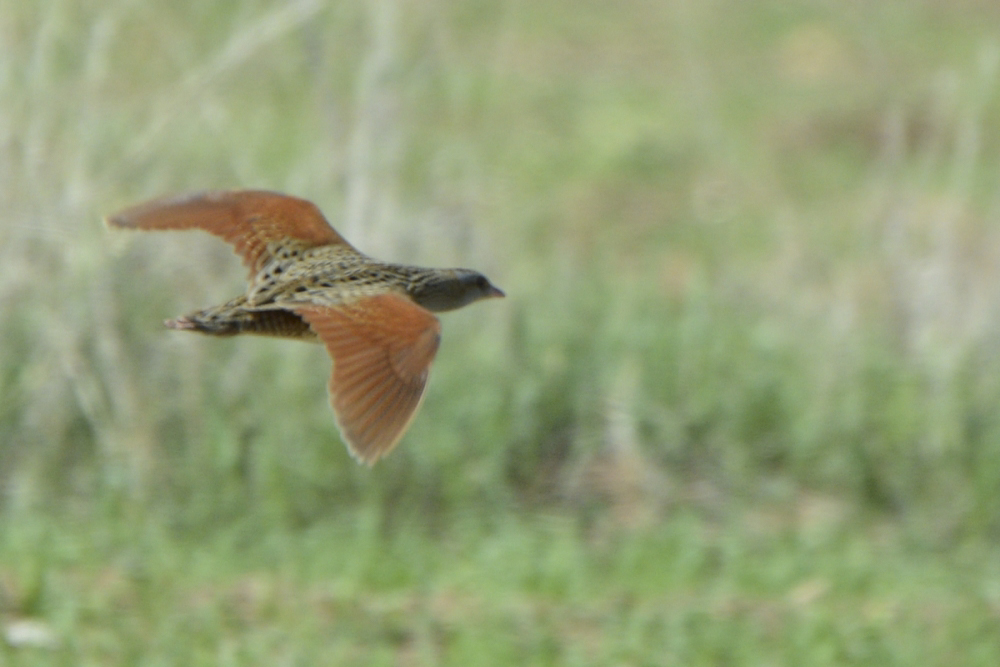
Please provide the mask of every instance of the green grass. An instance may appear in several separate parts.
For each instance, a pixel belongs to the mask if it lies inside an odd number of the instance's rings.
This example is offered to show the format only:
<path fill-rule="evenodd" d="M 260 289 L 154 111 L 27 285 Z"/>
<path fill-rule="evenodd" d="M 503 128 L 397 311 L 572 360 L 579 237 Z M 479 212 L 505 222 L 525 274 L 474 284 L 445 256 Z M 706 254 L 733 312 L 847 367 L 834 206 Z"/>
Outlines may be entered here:
<path fill-rule="evenodd" d="M 0 2 L 0 619 L 0 635 L 24 620 L 41 622 L 58 645 L 34 648 L 0 640 L 0 665 L 234 664 L 593 665 L 996 665 L 1000 659 L 1000 377 L 1000 259 L 996 9 L 988 3 L 884 2 L 874 6 L 781 2 L 285 2 Z M 213 340 L 161 330 L 161 320 L 234 296 L 243 285 L 238 259 L 208 236 L 110 233 L 100 216 L 148 196 L 214 187 L 266 187 L 312 198 L 360 249 L 390 260 L 481 268 L 510 297 L 443 316 L 444 339 L 421 412 L 398 450 L 372 470 L 355 465 L 339 442 L 324 392 L 329 363 L 320 347 L 272 340 Z"/>
<path fill-rule="evenodd" d="M 550 665 L 775 663 L 786 664 L 993 664 L 1000 656 L 995 629 L 999 564 L 996 547 L 970 546 L 946 555 L 924 549 L 901 549 L 889 526 L 859 532 L 829 500 L 817 500 L 797 517 L 782 516 L 782 508 L 713 521 L 684 509 L 671 514 L 654 529 L 585 528 L 574 518 L 556 515 L 498 516 L 487 522 L 457 514 L 443 529 L 430 529 L 414 515 L 396 523 L 372 510 L 318 523 L 305 530 L 260 530 L 257 521 L 232 524 L 207 535 L 180 538 L 144 516 L 119 534 L 93 523 L 82 529 L 70 519 L 8 522 L 0 548 L 5 599 L 26 613 L 48 619 L 65 644 L 55 651 L 5 649 L 11 664 L 121 664 L 154 660 L 164 664 L 417 664 Z"/>

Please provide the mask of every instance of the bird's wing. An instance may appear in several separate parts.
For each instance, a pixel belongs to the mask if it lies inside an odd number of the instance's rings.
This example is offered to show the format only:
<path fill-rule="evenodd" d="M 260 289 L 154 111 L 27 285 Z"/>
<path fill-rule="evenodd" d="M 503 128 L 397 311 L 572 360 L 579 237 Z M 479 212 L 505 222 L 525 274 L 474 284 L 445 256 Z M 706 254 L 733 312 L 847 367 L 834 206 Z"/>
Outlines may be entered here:
<path fill-rule="evenodd" d="M 107 217 L 106 221 L 109 226 L 149 230 L 171 230 L 200 229 L 210 232 L 231 244 L 254 275 L 270 257 L 269 245 L 292 238 L 311 246 L 341 244 L 351 247 L 330 225 L 316 206 L 309 201 L 273 192 L 254 190 L 234 190 L 230 191 L 210 191 L 179 196 L 159 198 L 125 209 Z"/>
<path fill-rule="evenodd" d="M 403 435 L 418 408 L 440 340 L 440 323 L 434 315 L 400 295 L 390 293 L 369 297 L 336 307 L 316 306 L 298 306 L 293 309 L 307 321 L 326 346 L 334 365 L 329 385 L 331 401 L 343 438 L 355 458 L 370 465 L 389 452 Z"/>

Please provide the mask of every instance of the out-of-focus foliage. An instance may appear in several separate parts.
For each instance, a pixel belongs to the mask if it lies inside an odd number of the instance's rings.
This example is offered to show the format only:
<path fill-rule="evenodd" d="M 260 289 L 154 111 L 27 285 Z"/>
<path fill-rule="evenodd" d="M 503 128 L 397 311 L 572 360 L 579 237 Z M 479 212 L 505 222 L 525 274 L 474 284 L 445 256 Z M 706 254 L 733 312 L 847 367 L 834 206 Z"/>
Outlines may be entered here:
<path fill-rule="evenodd" d="M 997 664 L 1000 590 L 994 547 L 1000 528 L 1000 232 L 998 225 L 1000 6 L 975 1 L 847 3 L 709 1 L 374 2 L 0 1 L 0 618 L 44 617 L 59 630 L 60 646 L 41 656 L 3 648 L 22 665 L 70 654 L 111 665 L 155 655 L 165 664 L 597 664 L 960 664 Z M 110 233 L 100 216 L 148 196 L 219 187 L 263 187 L 311 198 L 360 249 L 384 259 L 482 269 L 509 297 L 444 316 L 444 339 L 423 409 L 398 450 L 372 470 L 355 465 L 339 442 L 324 392 L 329 365 L 321 347 L 263 339 L 216 340 L 163 331 L 159 321 L 238 294 L 244 270 L 224 245 L 204 235 Z"/>

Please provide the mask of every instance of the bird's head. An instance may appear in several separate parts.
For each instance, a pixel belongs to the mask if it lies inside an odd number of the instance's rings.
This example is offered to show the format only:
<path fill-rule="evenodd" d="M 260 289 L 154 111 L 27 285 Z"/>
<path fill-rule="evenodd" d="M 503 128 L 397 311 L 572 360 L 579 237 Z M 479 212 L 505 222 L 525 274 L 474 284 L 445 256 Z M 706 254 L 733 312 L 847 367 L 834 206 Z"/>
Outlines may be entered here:
<path fill-rule="evenodd" d="M 408 291 L 413 299 L 420 305 L 433 312 L 439 312 L 457 309 L 480 299 L 504 297 L 505 295 L 501 290 L 492 285 L 486 277 L 475 271 L 467 269 L 447 269 L 445 270 L 430 270 L 412 283 Z"/>

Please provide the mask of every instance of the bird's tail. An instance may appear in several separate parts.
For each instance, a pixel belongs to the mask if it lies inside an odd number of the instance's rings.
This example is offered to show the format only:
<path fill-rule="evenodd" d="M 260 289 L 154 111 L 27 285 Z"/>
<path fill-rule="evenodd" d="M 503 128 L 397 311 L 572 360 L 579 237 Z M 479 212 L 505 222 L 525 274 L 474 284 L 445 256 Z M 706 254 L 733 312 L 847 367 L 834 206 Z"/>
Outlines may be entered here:
<path fill-rule="evenodd" d="M 308 324 L 294 312 L 278 309 L 255 310 L 247 308 L 246 298 L 242 296 L 222 305 L 212 307 L 170 320 L 165 321 L 164 325 L 169 329 L 196 332 L 216 336 L 230 336 L 242 334 L 251 334 L 304 339 L 316 339 Z"/>

